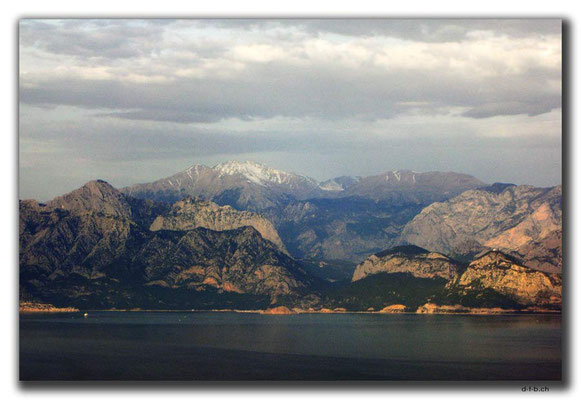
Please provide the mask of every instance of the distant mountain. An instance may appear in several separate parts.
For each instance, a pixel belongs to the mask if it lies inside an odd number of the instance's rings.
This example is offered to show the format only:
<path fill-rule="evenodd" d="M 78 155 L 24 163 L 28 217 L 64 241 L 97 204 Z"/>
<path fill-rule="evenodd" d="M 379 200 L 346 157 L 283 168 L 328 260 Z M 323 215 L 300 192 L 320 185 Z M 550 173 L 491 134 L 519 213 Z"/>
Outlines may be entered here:
<path fill-rule="evenodd" d="M 131 207 L 126 197 L 116 189 L 104 181 L 99 180 L 87 182 L 84 186 L 69 193 L 55 198 L 47 204 L 47 209 L 55 208 L 67 210 L 77 213 L 98 213 L 106 215 L 127 218 L 131 218 Z"/>
<path fill-rule="evenodd" d="M 213 201 L 221 205 L 230 205 L 240 210 L 261 211 L 271 208 L 279 209 L 297 201 L 317 198 L 354 197 L 388 202 L 392 205 L 419 204 L 426 204 L 451 198 L 466 190 L 484 186 L 483 182 L 469 175 L 447 172 L 428 172 L 422 173 L 404 170 L 387 172 L 383 174 L 364 178 L 344 176 L 328 180 L 320 183 L 311 178 L 271 168 L 261 164 L 249 161 L 242 162 L 230 161 L 210 168 L 202 165 L 196 165 L 172 176 L 149 183 L 134 185 L 121 189 L 122 192 L 134 197 L 173 203 L 187 196 L 194 196 Z"/>
<path fill-rule="evenodd" d="M 450 172 L 418 172 L 406 170 L 396 170 L 377 175 L 364 178 L 346 188 L 344 196 L 355 196 L 380 201 L 388 201 L 393 204 L 429 204 L 436 201 L 447 200 L 467 190 L 486 185 L 481 181 L 469 175 Z"/>
<path fill-rule="evenodd" d="M 344 198 L 324 198 L 293 202 L 281 209 L 264 210 L 263 215 L 273 222 L 290 253 L 299 258 L 326 260 L 346 260 L 356 264 L 369 255 L 382 250 L 397 238 L 403 226 L 413 218 L 425 206 L 416 204 L 392 205 L 388 202 L 382 202 L 354 197 Z"/>
<path fill-rule="evenodd" d="M 344 191 L 361 180 L 363 178 L 359 177 L 344 176 L 340 176 L 335 178 L 324 181 L 319 184 L 319 186 L 322 190 L 332 192 L 340 192 Z"/>
<path fill-rule="evenodd" d="M 247 226 L 221 231 L 181 226 L 184 230 L 164 230 L 164 224 L 175 225 L 188 209 L 184 203 L 170 210 L 151 202 L 136 200 L 122 194 L 104 181 L 94 181 L 66 195 L 59 197 L 45 205 L 29 200 L 20 202 L 20 277 L 21 293 L 24 297 L 60 306 L 64 304 L 81 308 L 141 307 L 158 308 L 183 308 L 264 307 L 282 296 L 291 297 L 304 293 L 313 280 L 297 262 L 281 251 L 278 245 L 263 238 L 255 228 Z M 235 212 L 221 209 L 215 205 L 204 204 L 195 206 L 200 210 L 199 220 L 194 220 L 193 224 L 220 223 L 222 228 L 242 225 L 243 218 Z M 245 217 L 268 233 L 268 224 L 261 226 L 260 221 L 248 213 Z M 148 225 L 157 220 L 156 230 L 150 230 Z M 168 219 L 156 220 L 161 215 Z M 211 215 L 220 217 L 212 221 Z"/>
<path fill-rule="evenodd" d="M 231 161 L 219 164 L 211 168 L 201 165 L 196 165 L 172 176 L 150 183 L 133 185 L 120 190 L 133 197 L 163 201 L 172 203 L 188 196 L 195 196 L 205 200 L 211 200 L 223 205 L 230 205 L 240 210 L 246 210 L 257 211 L 286 205 L 290 200 L 316 197 L 321 191 L 316 181 L 307 177 L 270 168 L 259 163 Z"/>
<path fill-rule="evenodd" d="M 483 250 L 497 248 L 516 255 L 528 266 L 550 272 L 560 272 L 562 264 L 561 236 L 562 232 L 562 199 L 561 186 L 550 188 L 537 188 L 530 186 L 500 185 L 492 185 L 492 187 L 467 191 L 456 197 L 444 202 L 434 203 L 425 208 L 404 227 L 398 242 L 414 244 L 435 251 L 451 255 L 456 258 L 469 259 Z"/>
<path fill-rule="evenodd" d="M 229 205 L 236 209 L 258 212 L 273 223 L 286 247 L 293 256 L 300 258 L 359 262 L 366 257 L 394 243 L 403 228 L 421 209 L 435 201 L 447 200 L 466 190 L 486 186 L 482 181 L 468 175 L 449 172 L 417 172 L 405 170 L 390 171 L 377 176 L 365 177 L 342 176 L 319 183 L 311 178 L 270 168 L 259 163 L 230 161 L 211 167 L 197 165 L 170 177 L 150 183 L 135 185 L 120 190 L 124 193 L 134 197 L 172 203 L 189 196 L 194 196 L 223 205 Z"/>

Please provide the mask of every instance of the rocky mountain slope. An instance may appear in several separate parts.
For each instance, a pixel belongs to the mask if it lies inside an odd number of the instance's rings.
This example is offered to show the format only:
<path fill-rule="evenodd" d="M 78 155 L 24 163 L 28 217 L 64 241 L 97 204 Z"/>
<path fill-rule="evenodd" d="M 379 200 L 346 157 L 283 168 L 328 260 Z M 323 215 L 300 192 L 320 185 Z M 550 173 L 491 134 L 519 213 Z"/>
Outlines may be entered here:
<path fill-rule="evenodd" d="M 146 184 L 135 185 L 122 189 L 123 193 L 139 198 L 173 203 L 189 196 L 195 196 L 240 210 L 259 212 L 274 224 L 290 254 L 298 258 L 359 262 L 366 257 L 392 244 L 403 228 L 422 208 L 435 201 L 448 199 L 464 191 L 485 185 L 480 181 L 468 175 L 446 172 L 419 172 L 398 170 L 371 177 L 354 177 L 344 176 L 328 180 L 320 183 L 310 178 L 270 168 L 259 163 L 230 161 L 210 168 L 202 165 L 197 165 L 170 177 Z"/>
<path fill-rule="evenodd" d="M 443 254 L 431 252 L 416 246 L 398 246 L 369 257 L 363 262 L 357 265 L 351 281 L 356 281 L 371 275 L 383 272 L 390 273 L 408 273 L 417 278 L 428 278 L 432 279 L 438 277 L 449 281 L 454 279 L 458 276 L 459 264 Z"/>
<path fill-rule="evenodd" d="M 136 307 L 148 306 L 178 308 L 193 306 L 205 308 L 223 305 L 224 298 L 252 307 L 264 303 L 268 304 L 281 296 L 295 296 L 305 291 L 313 279 L 305 273 L 301 266 L 270 241 L 264 239 L 255 228 L 247 226 L 221 232 L 200 228 L 185 231 L 163 230 L 151 231 L 146 224 L 151 222 L 152 216 L 148 214 L 157 208 L 150 203 L 131 200 L 103 181 L 94 181 L 71 193 L 58 198 L 45 205 L 29 200 L 20 202 L 20 278 L 21 292 L 29 298 L 53 304 L 80 307 L 106 308 L 127 306 Z"/>
<path fill-rule="evenodd" d="M 475 312 L 479 313 L 498 312 L 505 310 L 560 310 L 562 299 L 562 281 L 560 275 L 535 270 L 524 266 L 520 260 L 499 251 L 487 251 L 479 255 L 466 266 L 442 254 L 430 252 L 417 246 L 398 246 L 373 255 L 358 265 L 350 283 L 337 286 L 324 293 L 322 301 L 328 308 L 343 308 L 362 311 L 369 310 L 391 312 L 404 310 L 422 312 Z"/>
<path fill-rule="evenodd" d="M 185 232 L 177 231 L 159 231 L 152 233 L 133 256 L 131 265 L 142 271 L 145 285 L 155 285 L 174 288 L 185 287 L 200 290 L 210 287 L 228 292 L 267 295 L 274 299 L 278 296 L 294 294 L 299 288 L 304 288 L 308 278 L 300 266 L 289 257 L 278 250 L 274 244 L 264 239 L 254 228 L 248 226 L 222 232 L 199 228 Z"/>
<path fill-rule="evenodd" d="M 528 186 L 494 185 L 465 192 L 449 200 L 425 206 L 411 202 L 403 204 L 357 197 L 328 197 L 289 201 L 283 206 L 266 208 L 263 215 L 185 196 L 173 204 L 128 196 L 103 181 L 93 181 L 44 205 L 29 199 L 20 202 L 19 225 L 21 300 L 81 309 L 138 308 L 161 309 L 264 309 L 270 307 L 390 311 L 485 310 L 561 309 L 561 276 L 543 271 L 559 270 L 561 263 L 561 188 L 536 188 Z M 261 173 L 252 184 L 267 187 L 264 179 L 289 184 L 281 175 Z M 336 258 L 344 261 L 327 262 L 324 258 Z M 397 242 L 416 244 L 392 247 Z M 357 266 L 347 260 L 362 259 Z M 341 190 L 347 191 L 366 178 Z M 294 259 L 297 254 L 309 260 Z"/>
<path fill-rule="evenodd" d="M 551 274 L 535 270 L 522 265 L 521 261 L 499 251 L 487 251 L 469 264 L 465 272 L 454 281 L 449 283 L 448 287 L 465 293 L 478 292 L 489 289 L 508 297 L 522 305 L 533 306 L 555 306 L 560 307 L 561 299 L 562 280 L 560 274 Z"/>
<path fill-rule="evenodd" d="M 494 185 L 488 188 L 467 191 L 456 197 L 444 202 L 434 203 L 425 208 L 404 227 L 399 239 L 399 243 L 409 243 L 464 259 L 469 259 L 474 255 L 486 249 L 498 248 L 521 257 L 526 265 L 549 272 L 557 272 L 561 270 L 562 262 L 561 241 L 562 225 L 561 186 L 550 188 L 537 188 L 530 186 Z"/>
<path fill-rule="evenodd" d="M 201 227 L 217 231 L 230 230 L 245 226 L 250 226 L 256 229 L 260 233 L 263 238 L 272 242 L 282 251 L 286 253 L 286 249 L 275 228 L 271 222 L 259 214 L 247 211 L 238 211 L 229 206 L 220 206 L 215 203 L 207 201 L 203 201 L 191 198 L 186 198 L 173 204 L 169 211 L 157 217 L 150 226 L 150 230 L 154 231 L 163 230 L 189 230 Z"/>
<path fill-rule="evenodd" d="M 381 251 L 397 238 L 406 223 L 410 221 L 424 206 L 412 204 L 402 206 L 394 206 L 386 202 L 378 202 L 371 200 L 351 197 L 346 198 L 314 199 L 292 203 L 281 209 L 265 210 L 264 215 L 274 223 L 285 244 L 293 256 L 300 258 L 331 260 L 346 260 L 356 264 L 369 255 Z"/>

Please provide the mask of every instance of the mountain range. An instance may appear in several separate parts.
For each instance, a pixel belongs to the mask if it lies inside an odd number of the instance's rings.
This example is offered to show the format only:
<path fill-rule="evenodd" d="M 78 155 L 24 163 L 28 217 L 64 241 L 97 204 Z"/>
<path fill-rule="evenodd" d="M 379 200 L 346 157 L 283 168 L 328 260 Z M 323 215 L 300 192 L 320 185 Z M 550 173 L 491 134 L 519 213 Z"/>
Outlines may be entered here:
<path fill-rule="evenodd" d="M 562 186 L 550 188 L 537 188 L 530 186 L 502 185 L 497 184 L 490 187 L 467 191 L 456 197 L 444 202 L 434 203 L 425 208 L 404 227 L 399 238 L 400 242 L 413 244 L 448 254 L 460 259 L 468 259 L 486 249 L 497 248 L 522 258 L 527 265 L 549 272 L 559 272 L 562 267 L 561 239 L 562 235 Z"/>
<path fill-rule="evenodd" d="M 543 188 L 505 184 L 486 185 L 469 175 L 452 173 L 393 171 L 371 177 L 342 177 L 320 183 L 311 178 L 275 170 L 259 164 L 229 162 L 211 168 L 197 165 L 166 179 L 118 190 L 100 179 L 44 204 L 31 200 L 20 200 L 20 299 L 84 309 L 138 308 L 161 309 L 261 309 L 285 305 L 291 309 L 406 310 L 430 312 L 438 305 L 478 308 L 533 309 L 559 309 L 561 300 L 562 233 L 561 187 Z"/>
<path fill-rule="evenodd" d="M 318 198 L 357 197 L 379 201 L 388 201 L 392 204 L 425 204 L 450 198 L 466 190 L 484 186 L 483 182 L 471 176 L 452 172 L 417 172 L 406 170 L 391 171 L 375 176 L 363 177 L 354 177 L 344 176 L 321 182 L 312 178 L 271 168 L 265 165 L 248 161 L 244 162 L 230 161 L 210 167 L 202 165 L 194 165 L 179 173 L 150 183 L 132 185 L 120 191 L 133 197 L 173 203 L 187 196 L 194 196 L 239 209 L 261 211 L 275 207 L 280 207 L 298 201 Z"/>
<path fill-rule="evenodd" d="M 300 258 L 331 260 L 347 260 L 356 263 L 368 255 L 381 250 L 398 236 L 403 226 L 425 207 L 435 201 L 443 201 L 467 190 L 484 186 L 484 182 L 468 175 L 449 172 L 429 172 L 423 173 L 405 170 L 397 170 L 370 177 L 353 177 L 343 176 L 320 183 L 311 178 L 270 168 L 259 163 L 230 161 L 211 167 L 195 165 L 172 176 L 149 183 L 122 188 L 120 192 L 136 198 L 172 203 L 188 196 L 194 196 L 241 210 L 260 212 L 274 224 L 291 254 Z"/>

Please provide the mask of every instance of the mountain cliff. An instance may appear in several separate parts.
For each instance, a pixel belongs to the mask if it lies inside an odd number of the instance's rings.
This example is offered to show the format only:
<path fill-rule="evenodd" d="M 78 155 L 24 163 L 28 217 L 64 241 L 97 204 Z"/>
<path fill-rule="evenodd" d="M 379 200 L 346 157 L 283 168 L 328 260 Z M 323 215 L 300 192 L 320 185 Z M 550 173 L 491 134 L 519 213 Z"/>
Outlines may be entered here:
<path fill-rule="evenodd" d="M 422 312 L 461 312 L 476 313 L 501 312 L 505 310 L 560 310 L 562 300 L 561 296 L 562 280 L 560 274 L 551 274 L 526 267 L 516 258 L 496 250 L 486 251 L 479 255 L 467 265 L 459 263 L 443 254 L 430 252 L 417 246 L 410 245 L 394 247 L 371 256 L 357 266 L 350 283 L 333 287 L 325 293 L 322 301 L 328 309 L 340 307 L 353 310 L 384 310 L 388 312 L 404 310 Z"/>
<path fill-rule="evenodd" d="M 238 211 L 229 206 L 219 206 L 215 203 L 207 201 L 203 201 L 191 198 L 187 198 L 173 204 L 170 210 L 164 214 L 157 217 L 150 226 L 150 230 L 154 231 L 163 230 L 189 230 L 201 227 L 217 231 L 221 231 L 235 229 L 244 226 L 250 226 L 254 228 L 261 234 L 263 238 L 272 242 L 282 251 L 286 253 L 286 249 L 276 230 L 271 222 L 257 213 L 245 211 Z"/>
<path fill-rule="evenodd" d="M 306 291 L 313 280 L 298 263 L 280 250 L 273 242 L 264 239 L 255 228 L 247 226 L 220 232 L 202 228 L 184 231 L 164 230 L 149 231 L 147 223 L 151 223 L 152 213 L 157 210 L 155 204 L 134 200 L 122 194 L 103 181 L 94 181 L 67 195 L 57 198 L 45 205 L 29 200 L 20 202 L 20 278 L 21 292 L 29 298 L 52 304 L 90 308 L 133 307 L 206 308 L 242 305 L 252 308 L 273 302 L 281 296 L 295 296 Z"/>
<path fill-rule="evenodd" d="M 488 289 L 510 298 L 522 305 L 531 306 L 547 306 L 560 307 L 562 282 L 560 274 L 551 274 L 535 270 L 522 265 L 520 261 L 500 251 L 487 251 L 471 262 L 465 272 L 454 282 L 447 285 L 451 288 L 461 291 L 464 295 L 471 292 L 478 293 Z"/>
<path fill-rule="evenodd" d="M 445 202 L 434 203 L 425 208 L 404 227 L 399 239 L 399 243 L 409 243 L 464 259 L 469 259 L 474 255 L 486 249 L 497 248 L 516 255 L 523 259 L 526 265 L 550 272 L 557 272 L 561 270 L 562 262 L 561 241 L 562 225 L 561 186 L 550 188 L 537 188 L 530 186 L 494 185 L 488 188 L 467 191 Z"/>
<path fill-rule="evenodd" d="M 229 161 L 210 168 L 202 165 L 193 166 L 175 175 L 151 183 L 135 185 L 122 189 L 123 193 L 139 198 L 173 203 L 191 195 L 222 205 L 229 205 L 238 210 L 258 212 L 272 222 L 289 251 L 294 257 L 324 260 L 344 260 L 356 262 L 393 244 L 403 228 L 420 210 L 434 201 L 446 200 L 464 191 L 484 185 L 481 181 L 468 175 L 449 172 L 419 172 L 404 170 L 397 170 L 370 177 L 356 177 L 342 176 L 319 183 L 314 179 L 296 174 L 274 169 L 258 163 Z"/>
<path fill-rule="evenodd" d="M 44 204 L 31 200 L 19 201 L 20 299 L 32 302 L 82 309 L 137 308 L 162 309 L 262 309 L 282 305 L 293 308 L 402 311 L 408 310 L 466 312 L 475 309 L 544 309 L 559 310 L 561 302 L 561 275 L 541 271 L 559 271 L 561 263 L 561 187 L 543 188 L 498 184 L 464 192 L 454 198 L 427 206 L 411 202 L 402 205 L 359 197 L 335 197 L 291 200 L 283 206 L 265 209 L 263 215 L 185 196 L 173 204 L 128 196 L 100 179 Z M 276 184 L 291 185 L 283 176 L 250 169 L 257 174 L 244 178 L 264 189 L 272 179 Z M 306 256 L 309 260 L 296 260 L 288 254 Z M 340 190 L 349 190 L 365 178 Z M 398 242 L 415 244 L 389 247 Z M 233 168 L 223 166 L 225 175 Z M 358 259 L 359 265 L 344 261 Z M 331 262 L 321 258 L 337 258 Z"/>
<path fill-rule="evenodd" d="M 370 275 L 383 272 L 390 273 L 408 273 L 417 278 L 434 278 L 438 277 L 449 281 L 455 279 L 458 275 L 458 271 L 459 267 L 458 263 L 443 254 L 431 252 L 416 246 L 399 246 L 371 256 L 357 266 L 352 277 L 352 281 L 356 281 L 364 278 Z"/>

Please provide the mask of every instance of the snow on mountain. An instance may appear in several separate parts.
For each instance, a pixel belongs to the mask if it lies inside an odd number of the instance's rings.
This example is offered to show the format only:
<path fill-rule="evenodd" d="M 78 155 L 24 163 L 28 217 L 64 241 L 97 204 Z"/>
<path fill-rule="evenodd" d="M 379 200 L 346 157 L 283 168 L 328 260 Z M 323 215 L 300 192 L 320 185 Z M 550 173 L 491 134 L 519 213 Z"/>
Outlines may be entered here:
<path fill-rule="evenodd" d="M 344 189 L 342 185 L 333 180 L 331 180 L 320 184 L 319 186 L 322 190 L 329 191 L 343 191 Z"/>
<path fill-rule="evenodd" d="M 330 192 L 338 192 L 343 191 L 354 184 L 360 181 L 362 177 L 356 176 L 358 177 L 346 176 L 340 176 L 320 183 L 319 185 L 320 189 Z"/>
<path fill-rule="evenodd" d="M 209 167 L 202 165 L 194 165 L 169 177 L 148 183 L 134 185 L 121 189 L 123 193 L 136 197 L 172 203 L 188 196 L 193 196 L 214 201 L 221 205 L 230 205 L 241 210 L 259 211 L 288 204 L 289 199 L 303 200 L 321 198 L 355 197 L 392 202 L 421 204 L 448 199 L 466 190 L 481 187 L 484 183 L 469 175 L 447 172 L 418 172 L 406 170 L 389 171 L 379 175 L 365 177 L 342 176 L 320 182 L 308 177 L 275 169 L 253 161 L 228 161 Z"/>
<path fill-rule="evenodd" d="M 319 184 L 311 178 L 306 177 L 292 173 L 274 169 L 262 164 L 250 161 L 241 162 L 235 161 L 229 161 L 215 165 L 212 169 L 218 173 L 220 177 L 227 175 L 235 175 L 239 174 L 243 176 L 249 181 L 262 186 L 266 186 L 271 184 L 295 186 L 299 184 L 308 184 L 314 186 Z"/>

